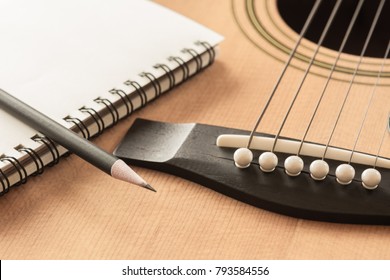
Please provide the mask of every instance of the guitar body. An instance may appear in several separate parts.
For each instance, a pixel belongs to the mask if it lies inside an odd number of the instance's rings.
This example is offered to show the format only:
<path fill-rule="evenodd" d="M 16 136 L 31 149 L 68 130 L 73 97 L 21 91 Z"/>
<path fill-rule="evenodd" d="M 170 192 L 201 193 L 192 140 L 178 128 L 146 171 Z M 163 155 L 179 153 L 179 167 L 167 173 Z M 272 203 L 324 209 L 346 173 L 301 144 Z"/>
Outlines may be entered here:
<path fill-rule="evenodd" d="M 195 197 L 195 201 L 191 200 L 191 210 L 204 219 L 203 228 L 217 240 L 223 236 L 229 239 L 220 246 L 207 243 L 212 248 L 225 252 L 229 250 L 240 251 L 242 256 L 248 256 L 243 251 L 258 252 L 251 257 L 334 258 L 364 258 L 389 257 L 380 244 L 390 244 L 389 227 L 348 225 L 348 223 L 389 224 L 388 210 L 390 205 L 389 194 L 389 170 L 380 170 L 384 174 L 382 184 L 372 192 L 364 189 L 359 181 L 361 172 L 368 166 L 356 166 L 356 181 L 346 187 L 336 183 L 334 172 L 323 181 L 316 182 L 309 175 L 307 171 L 295 178 L 290 177 L 284 172 L 281 158 L 274 174 L 264 174 L 259 169 L 255 158 L 248 171 L 235 168 L 232 159 L 233 150 L 229 150 L 230 158 L 212 160 L 201 155 L 213 142 L 187 152 L 185 160 L 181 154 L 165 163 L 153 163 L 154 154 L 143 153 L 148 159 L 139 160 L 137 148 L 123 154 L 131 163 L 181 176 L 246 203 L 285 215 L 274 214 L 252 207 L 208 191 L 201 186 L 187 189 L 189 181 L 181 181 L 189 197 Z M 233 0 L 215 5 L 217 12 L 203 23 L 209 23 L 225 37 L 215 64 L 188 84 L 166 97 L 174 110 L 164 116 L 165 108 L 155 109 L 154 113 L 141 114 L 141 117 L 171 123 L 196 123 L 214 125 L 220 127 L 250 131 L 269 98 L 271 92 L 298 37 L 297 31 L 293 30 L 280 15 L 276 1 L 271 0 L 245 1 Z M 390 97 L 389 65 L 387 61 L 377 83 L 378 75 L 385 51 L 386 44 L 375 57 L 364 57 L 358 70 L 341 114 L 341 108 L 359 59 L 359 55 L 351 53 L 342 53 L 305 140 L 312 143 L 327 144 L 338 117 L 340 117 L 329 145 L 375 155 L 379 152 L 381 157 L 390 158 L 390 138 L 387 131 Z M 302 139 L 338 53 L 335 49 L 321 47 L 282 130 L 281 137 Z M 278 131 L 316 48 L 316 43 L 304 38 L 297 52 L 297 58 L 293 59 L 257 131 L 274 136 Z M 274 191 L 275 204 L 269 203 L 243 188 L 242 184 Z M 333 224 L 290 218 L 283 215 L 309 219 L 336 222 L 345 224 Z M 196 19 L 204 18 L 202 9 L 189 13 Z M 237 242 L 244 246 L 233 250 L 230 243 Z M 253 240 L 265 240 L 263 249 Z M 197 207 L 204 204 L 205 196 L 213 198 L 205 200 L 207 210 Z M 340 162 L 330 162 L 332 172 Z M 215 141 L 216 131 L 206 140 Z M 267 182 L 274 177 L 274 190 Z M 367 109 L 375 86 L 375 92 L 369 109 Z M 178 10 L 183 13 L 192 6 Z M 177 189 L 167 183 L 165 187 Z M 300 209 L 289 207 L 292 203 Z M 191 163 L 191 153 L 196 153 L 193 158 Z M 308 165 L 312 159 L 304 160 Z M 138 138 L 135 145 L 142 143 Z M 386 137 L 381 145 L 384 132 Z M 126 153 L 134 153 L 132 158 Z M 334 28 L 328 37 L 335 33 Z M 305 16 L 300 23 L 304 24 Z M 372 198 L 378 198 L 376 203 Z"/>
<path fill-rule="evenodd" d="M 388 146 L 390 141 L 389 114 L 389 69 L 384 67 L 387 45 L 380 45 L 385 18 L 377 24 L 378 31 L 371 34 L 373 43 L 362 51 L 357 46 L 365 42 L 364 31 L 371 26 L 367 19 L 367 28 L 358 23 L 354 30 L 360 28 L 360 33 L 355 31 L 348 35 L 350 43 L 341 45 L 344 35 L 339 29 L 348 24 L 348 18 L 355 8 L 354 1 L 349 1 L 337 11 L 341 15 L 332 22 L 337 33 L 326 34 L 318 39 L 324 24 L 313 19 L 313 27 L 305 33 L 306 37 L 293 54 L 293 59 L 287 58 L 294 48 L 297 35 L 285 25 L 290 23 L 299 31 L 299 20 L 305 21 L 314 1 L 303 1 L 293 5 L 288 1 L 257 1 L 249 0 L 244 2 L 232 1 L 233 14 L 241 31 L 258 50 L 280 62 L 289 61 L 276 90 L 272 95 L 263 89 L 270 81 L 262 71 L 252 74 L 259 77 L 259 86 L 228 111 L 241 113 L 254 105 L 264 109 L 258 112 L 265 116 L 256 129 L 261 133 L 267 133 L 264 138 L 275 138 L 274 143 L 286 137 L 324 147 L 324 152 L 316 155 L 306 154 L 297 147 L 276 154 L 279 160 L 273 172 L 260 172 L 258 158 L 263 152 L 267 152 L 266 148 L 261 148 L 254 152 L 255 157 L 247 168 L 236 168 L 233 159 L 234 148 L 246 148 L 249 140 L 241 142 L 237 146 L 220 144 L 219 136 L 226 134 L 249 136 L 250 132 L 214 126 L 158 123 L 140 120 L 129 131 L 116 151 L 116 155 L 130 163 L 167 172 L 203 185 L 224 194 L 260 208 L 299 218 L 342 223 L 390 224 L 390 163 Z M 303 170 L 299 176 L 290 176 L 283 163 L 289 156 L 298 154 L 303 159 Z M 329 164 L 329 173 L 320 180 L 311 175 L 310 163 L 322 158 Z M 381 176 L 381 183 L 373 189 L 366 186 L 362 173 L 374 166 Z M 337 174 L 338 166 L 350 162 L 355 172 L 350 181 L 344 185 Z M 334 147 L 350 152 L 351 156 L 336 160 L 328 155 Z M 320 8 L 317 18 L 326 17 L 335 3 L 327 2 L 328 6 Z M 371 154 L 372 160 L 364 163 L 353 161 L 356 154 Z M 380 168 L 379 158 L 387 160 L 386 168 Z M 356 7 L 368 18 L 365 6 Z M 311 41 L 318 42 L 330 48 L 319 48 Z M 289 11 L 298 5 L 296 15 L 291 16 Z M 370 2 L 370 13 L 377 3 Z M 383 14 L 390 11 L 387 5 Z M 263 60 L 259 59 L 258 64 L 263 65 Z M 251 124 L 258 118 L 254 115 Z M 263 98 L 269 96 L 269 101 Z"/>

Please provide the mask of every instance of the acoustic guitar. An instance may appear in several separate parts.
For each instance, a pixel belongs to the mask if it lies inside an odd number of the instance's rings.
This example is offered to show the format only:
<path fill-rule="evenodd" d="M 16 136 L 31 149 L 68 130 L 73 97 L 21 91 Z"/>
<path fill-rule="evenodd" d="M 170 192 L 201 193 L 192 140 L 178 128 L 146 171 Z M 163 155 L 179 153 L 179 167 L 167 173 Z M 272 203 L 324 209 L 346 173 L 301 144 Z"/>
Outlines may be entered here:
<path fill-rule="evenodd" d="M 270 93 L 258 90 L 259 97 L 251 96 L 244 99 L 236 110 L 241 112 L 247 106 L 245 102 L 258 104 L 261 109 L 251 132 L 206 125 L 179 125 L 138 121 L 129 132 L 116 154 L 131 163 L 167 172 L 191 180 L 234 198 L 261 208 L 296 217 L 333 222 L 375 224 L 390 224 L 390 163 L 388 143 L 390 139 L 389 74 L 387 66 L 390 47 L 390 38 L 386 31 L 386 15 L 390 11 L 383 1 L 372 1 L 366 4 L 362 1 L 328 1 L 322 5 L 321 1 L 303 1 L 296 3 L 282 1 L 260 1 L 232 2 L 237 24 L 248 39 L 266 54 L 284 62 L 284 66 Z M 286 24 L 300 31 L 295 34 L 287 34 Z"/>

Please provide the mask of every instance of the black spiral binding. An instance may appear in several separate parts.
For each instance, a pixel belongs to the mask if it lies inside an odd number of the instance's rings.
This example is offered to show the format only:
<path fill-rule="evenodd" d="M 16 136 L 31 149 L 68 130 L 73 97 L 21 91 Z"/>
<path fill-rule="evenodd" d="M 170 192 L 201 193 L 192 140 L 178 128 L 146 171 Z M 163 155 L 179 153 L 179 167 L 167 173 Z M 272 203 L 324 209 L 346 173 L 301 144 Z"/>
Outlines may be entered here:
<path fill-rule="evenodd" d="M 9 162 L 13 166 L 20 177 L 20 179 L 16 185 L 17 186 L 26 183 L 28 175 L 26 170 L 22 164 L 14 157 L 9 156 L 5 156 L 1 158 L 0 157 L 0 161 L 5 161 Z M 5 176 L 4 172 L 3 175 Z"/>
<path fill-rule="evenodd" d="M 209 54 L 209 58 L 208 63 L 206 67 L 210 65 L 214 62 L 215 58 L 216 55 L 215 50 L 208 42 L 202 41 L 198 41 L 194 44 L 199 45 L 200 45 L 204 47 L 208 53 Z"/>
<path fill-rule="evenodd" d="M 195 61 L 196 63 L 196 72 L 200 72 L 203 68 L 203 61 L 198 52 L 197 52 L 193 49 L 187 49 L 187 48 L 182 50 L 183 53 L 187 53 L 190 54 Z"/>
<path fill-rule="evenodd" d="M 142 87 L 141 88 L 140 84 L 134 81 L 127 80 L 124 84 L 130 86 L 131 86 L 135 89 L 141 100 L 141 108 L 145 106 L 147 103 L 148 102 L 146 93 Z"/>
<path fill-rule="evenodd" d="M 94 120 L 97 125 L 98 129 L 97 135 L 99 135 L 103 132 L 105 128 L 105 124 L 102 117 L 100 115 L 95 109 L 86 107 L 83 107 L 79 109 L 81 112 L 89 114 L 93 120 Z"/>
<path fill-rule="evenodd" d="M 126 116 L 129 116 L 134 110 L 134 106 L 128 94 L 127 94 L 122 90 L 115 89 L 111 89 L 109 92 L 112 94 L 118 95 L 122 101 L 126 108 L 127 112 L 126 111 Z"/>
<path fill-rule="evenodd" d="M 157 64 L 153 67 L 156 69 L 162 69 L 165 73 L 169 80 L 169 86 L 167 90 L 169 90 L 173 88 L 176 84 L 176 81 L 175 76 L 172 70 L 165 64 Z"/>
<path fill-rule="evenodd" d="M 180 82 L 175 84 L 178 85 L 182 83 L 188 79 L 190 75 L 190 71 L 188 66 L 181 57 L 176 57 L 172 56 L 168 58 L 168 61 L 173 61 L 177 63 L 182 70 L 183 74 L 183 78 Z"/>
<path fill-rule="evenodd" d="M 2 188 L 1 192 L 0 190 L 0 195 L 2 195 L 9 191 L 10 186 L 10 182 L 8 178 L 4 172 L 0 169 L 0 180 Z"/>
<path fill-rule="evenodd" d="M 82 134 L 83 137 L 87 139 L 99 135 L 106 129 L 106 125 L 102 117 L 99 112 L 92 108 L 83 106 L 79 111 L 90 116 L 91 119 L 96 123 L 98 130 L 97 134 L 92 135 L 86 123 L 78 118 L 70 116 L 65 117 L 64 120 L 75 125 Z M 168 66 L 162 63 L 154 65 L 154 69 L 160 69 L 164 71 L 169 83 L 167 91 L 187 80 L 191 75 L 188 64 L 180 56 L 171 56 L 166 60 L 176 63 L 183 74 L 182 79 L 178 82 L 172 69 Z M 213 63 L 215 56 L 215 50 L 211 45 L 203 41 L 194 42 L 195 45 L 204 47 L 209 57 L 207 64 L 203 66 L 203 61 L 200 54 L 192 48 L 182 50 L 182 53 L 188 53 L 196 63 L 196 73 Z M 60 158 L 60 154 L 55 143 L 50 139 L 43 136 L 36 135 L 31 139 L 42 144 L 47 148 L 53 159 L 47 166 L 58 164 Z M 27 180 L 28 174 L 26 170 L 23 166 L 16 158 L 3 155 L 0 159 L 0 161 L 5 161 L 9 163 L 13 166 L 20 177 L 19 181 L 16 185 L 24 184 Z M 108 92 L 119 97 L 126 109 L 126 116 L 132 114 L 135 109 L 131 96 L 123 90 L 114 88 Z M 32 175 L 38 175 L 43 173 L 45 165 L 37 152 L 30 148 L 20 146 L 17 151 L 27 153 L 36 166 L 36 171 Z M 99 104 L 104 105 L 112 117 L 113 122 L 110 126 L 115 125 L 121 118 L 119 112 L 113 103 L 108 99 L 99 97 L 93 101 Z M 124 84 L 134 89 L 141 101 L 141 108 L 145 106 L 148 102 L 148 97 L 143 87 L 136 81 L 126 80 Z M 159 97 L 163 92 L 162 86 L 157 78 L 151 72 L 143 72 L 139 75 L 144 78 L 148 79 L 155 92 L 155 97 Z M 0 169 L 0 196 L 7 192 L 11 186 L 10 181 L 4 171 Z"/>
<path fill-rule="evenodd" d="M 30 175 L 34 176 L 42 174 L 44 171 L 44 164 L 41 158 L 37 153 L 37 152 L 30 148 L 28 148 L 22 147 L 17 150 L 20 152 L 24 152 L 29 155 L 35 164 L 36 166 L 36 171 Z"/>
<path fill-rule="evenodd" d="M 64 118 L 65 121 L 70 122 L 74 124 L 78 127 L 78 129 L 82 134 L 84 139 L 90 139 L 91 137 L 91 135 L 87 126 L 78 118 L 73 117 L 69 116 L 68 116 Z"/>
<path fill-rule="evenodd" d="M 94 100 L 96 103 L 105 105 L 106 109 L 107 108 L 111 115 L 113 119 L 111 126 L 115 125 L 119 120 L 120 118 L 119 112 L 118 111 L 114 105 L 110 100 L 104 98 L 100 98 L 100 97 Z"/>
<path fill-rule="evenodd" d="M 151 83 L 155 91 L 155 98 L 156 98 L 161 95 L 162 91 L 160 83 L 154 75 L 148 72 L 143 72 L 139 75 L 142 77 L 144 77 L 148 79 Z"/>
<path fill-rule="evenodd" d="M 42 136 L 36 135 L 31 139 L 37 142 L 45 145 L 51 154 L 53 159 L 53 160 L 47 165 L 52 166 L 58 163 L 59 162 L 60 154 L 57 148 L 55 143 L 49 138 Z"/>

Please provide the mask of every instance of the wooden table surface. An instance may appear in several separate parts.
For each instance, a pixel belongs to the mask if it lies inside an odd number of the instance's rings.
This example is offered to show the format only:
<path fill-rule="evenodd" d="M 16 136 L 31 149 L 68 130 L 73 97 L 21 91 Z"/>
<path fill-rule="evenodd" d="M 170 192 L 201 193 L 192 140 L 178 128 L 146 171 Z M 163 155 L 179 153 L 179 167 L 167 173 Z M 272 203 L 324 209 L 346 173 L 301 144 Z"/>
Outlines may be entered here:
<path fill-rule="evenodd" d="M 11 191 L 0 199 L 0 259 L 386 259 L 390 258 L 390 227 L 341 224 L 311 221 L 284 216 L 250 206 L 215 192 L 192 182 L 163 173 L 135 167 L 136 171 L 159 191 L 155 193 L 114 180 L 75 156 L 64 157 L 56 166 L 46 169 L 43 176 L 31 178 L 28 183 Z M 96 144 L 109 151 L 113 151 L 135 119 L 139 117 L 169 122 L 196 122 L 245 129 L 251 129 L 267 96 L 283 67 L 283 63 L 262 51 L 251 42 L 239 27 L 233 14 L 232 1 L 226 0 L 213 1 L 199 0 L 157 0 L 162 4 L 222 34 L 225 38 L 216 61 L 212 66 L 110 129 L 94 140 Z M 275 125 L 271 122 L 264 130 L 273 131 Z M 293 134 L 296 130 L 292 127 L 286 131 Z M 295 117 L 299 124 L 299 111 Z M 297 69 L 291 74 L 303 72 Z"/>

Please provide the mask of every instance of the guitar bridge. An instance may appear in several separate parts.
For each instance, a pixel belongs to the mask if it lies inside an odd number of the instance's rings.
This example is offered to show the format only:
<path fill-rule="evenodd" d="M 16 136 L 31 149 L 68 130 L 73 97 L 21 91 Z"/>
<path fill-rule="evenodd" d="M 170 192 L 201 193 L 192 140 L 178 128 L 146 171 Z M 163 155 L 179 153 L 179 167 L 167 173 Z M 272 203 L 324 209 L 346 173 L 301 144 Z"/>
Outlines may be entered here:
<path fill-rule="evenodd" d="M 335 174 L 336 167 L 342 162 L 335 159 L 328 159 L 329 169 L 329 175 L 322 181 L 313 180 L 310 175 L 309 166 L 305 164 L 301 174 L 295 177 L 288 176 L 284 170 L 283 162 L 290 154 L 282 151 L 276 152 L 278 159 L 278 163 L 274 171 L 270 173 L 260 172 L 258 161 L 253 160 L 248 168 L 244 169 L 236 168 L 233 159 L 234 148 L 228 147 L 218 147 L 215 141 L 221 134 L 244 135 L 249 132 L 241 130 L 201 124 L 173 124 L 137 119 L 115 151 L 115 155 L 131 164 L 166 172 L 186 179 L 238 200 L 263 209 L 298 218 L 341 223 L 390 225 L 390 173 L 388 169 L 381 167 L 376 168 L 382 175 L 381 185 L 374 191 L 370 191 L 362 187 L 361 180 L 356 176 L 349 185 L 343 186 L 336 181 Z M 356 174 L 360 174 L 368 167 L 364 164 L 354 163 Z M 302 156 L 304 162 L 309 163 L 318 158 L 311 155 Z M 256 137 L 272 138 L 272 135 L 262 134 L 257 134 Z M 255 150 L 255 158 L 260 155 L 261 150 Z"/>

